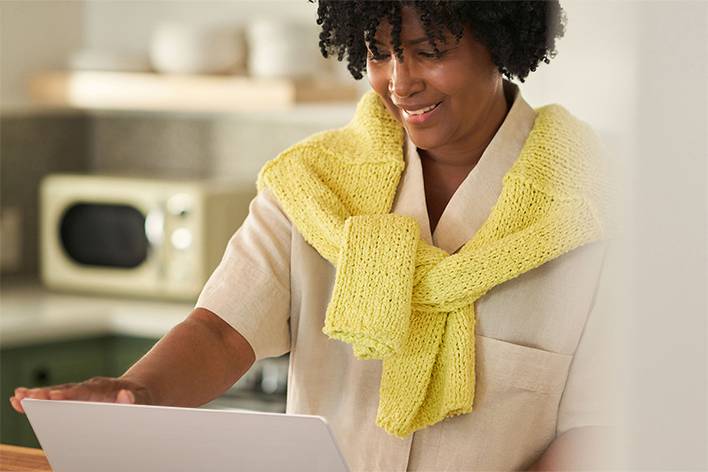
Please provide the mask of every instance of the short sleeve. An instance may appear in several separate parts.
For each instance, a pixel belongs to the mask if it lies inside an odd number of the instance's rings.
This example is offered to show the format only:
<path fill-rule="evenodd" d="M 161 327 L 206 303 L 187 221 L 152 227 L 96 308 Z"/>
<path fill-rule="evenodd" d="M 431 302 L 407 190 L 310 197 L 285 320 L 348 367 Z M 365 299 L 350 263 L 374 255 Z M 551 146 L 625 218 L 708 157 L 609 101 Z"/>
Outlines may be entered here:
<path fill-rule="evenodd" d="M 613 400 L 614 384 L 617 378 L 612 367 L 616 365 L 616 328 L 620 319 L 614 289 L 618 285 L 613 280 L 617 277 L 616 264 L 617 257 L 612 254 L 613 244 L 607 243 L 602 266 L 586 323 L 571 364 L 566 384 L 559 406 L 556 434 L 559 435 L 573 428 L 588 426 L 615 426 L 615 414 Z"/>
<path fill-rule="evenodd" d="M 256 360 L 282 355 L 290 350 L 290 273 L 291 223 L 268 189 L 264 189 L 250 202 L 248 215 L 241 226 L 230 239 L 222 259 L 202 289 L 195 306 L 208 309 L 222 318 L 247 340 L 255 352 Z"/>

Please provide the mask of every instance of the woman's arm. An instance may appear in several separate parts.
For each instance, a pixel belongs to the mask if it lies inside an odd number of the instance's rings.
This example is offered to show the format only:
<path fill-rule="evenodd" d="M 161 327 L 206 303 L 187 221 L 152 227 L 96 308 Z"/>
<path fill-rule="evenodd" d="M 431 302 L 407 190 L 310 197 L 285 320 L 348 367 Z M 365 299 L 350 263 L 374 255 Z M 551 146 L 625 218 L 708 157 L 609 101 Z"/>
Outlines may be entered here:
<path fill-rule="evenodd" d="M 214 313 L 203 308 L 195 308 L 185 320 L 174 327 L 144 356 L 119 378 L 95 378 L 79 383 L 33 389 L 17 388 L 11 402 L 16 411 L 23 412 L 20 401 L 24 397 L 47 399 L 56 399 L 122 402 L 193 407 L 202 405 L 220 395 L 241 377 L 255 361 L 254 351 L 244 337 Z M 127 391 L 118 396 L 121 389 Z"/>
<path fill-rule="evenodd" d="M 218 316 L 205 308 L 195 308 L 186 320 L 176 326 L 163 338 L 138 362 L 129 369 L 121 378 L 129 380 L 146 387 L 152 396 L 152 404 L 190 407 L 203 405 L 221 394 L 243 376 L 255 361 L 255 354 L 245 338 Z"/>

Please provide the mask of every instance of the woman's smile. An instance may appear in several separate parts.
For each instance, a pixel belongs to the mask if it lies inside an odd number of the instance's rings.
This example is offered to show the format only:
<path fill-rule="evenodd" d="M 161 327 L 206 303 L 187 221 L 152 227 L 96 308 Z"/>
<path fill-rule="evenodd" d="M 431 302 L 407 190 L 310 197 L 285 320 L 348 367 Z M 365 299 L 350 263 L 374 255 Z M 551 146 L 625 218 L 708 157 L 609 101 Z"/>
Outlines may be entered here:
<path fill-rule="evenodd" d="M 440 101 L 430 105 L 404 104 L 395 104 L 401 111 L 401 115 L 404 121 L 409 124 L 414 125 L 430 124 L 434 122 L 433 120 L 441 115 L 441 109 L 444 102 Z"/>

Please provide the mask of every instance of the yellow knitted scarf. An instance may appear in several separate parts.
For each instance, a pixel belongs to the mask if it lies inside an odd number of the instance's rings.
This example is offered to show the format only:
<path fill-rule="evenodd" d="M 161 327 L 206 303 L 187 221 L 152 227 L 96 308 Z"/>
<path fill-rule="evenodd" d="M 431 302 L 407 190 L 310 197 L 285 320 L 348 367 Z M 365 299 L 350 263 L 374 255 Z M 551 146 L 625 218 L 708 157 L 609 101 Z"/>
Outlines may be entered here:
<path fill-rule="evenodd" d="M 352 121 L 344 128 L 318 133 L 284 151 L 260 170 L 257 185 L 259 191 L 268 186 L 304 239 L 336 267 L 336 278 L 323 330 L 330 337 L 352 344 L 354 354 L 361 359 L 383 359 L 377 425 L 399 438 L 449 417 L 472 412 L 475 384 L 475 301 L 496 286 L 588 242 L 607 238 L 604 168 L 598 156 L 596 139 L 588 127 L 556 104 L 540 108 L 533 127 L 516 162 L 503 178 L 503 190 L 484 225 L 457 253 L 451 255 L 421 240 L 415 219 L 390 213 L 404 164 L 403 153 L 404 132 L 372 91 L 362 98 Z"/>

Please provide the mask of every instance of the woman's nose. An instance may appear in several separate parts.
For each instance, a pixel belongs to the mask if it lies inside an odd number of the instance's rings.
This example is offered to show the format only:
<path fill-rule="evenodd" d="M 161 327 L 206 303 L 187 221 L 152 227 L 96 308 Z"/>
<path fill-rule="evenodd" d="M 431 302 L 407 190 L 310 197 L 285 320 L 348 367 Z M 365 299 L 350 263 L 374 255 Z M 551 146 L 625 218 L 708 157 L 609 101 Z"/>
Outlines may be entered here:
<path fill-rule="evenodd" d="M 410 61 L 399 60 L 395 55 L 392 55 L 391 67 L 392 67 L 389 85 L 389 92 L 396 97 L 406 97 L 420 90 L 422 85 L 422 81 L 416 75 L 412 69 Z"/>

